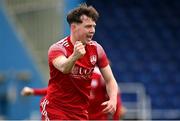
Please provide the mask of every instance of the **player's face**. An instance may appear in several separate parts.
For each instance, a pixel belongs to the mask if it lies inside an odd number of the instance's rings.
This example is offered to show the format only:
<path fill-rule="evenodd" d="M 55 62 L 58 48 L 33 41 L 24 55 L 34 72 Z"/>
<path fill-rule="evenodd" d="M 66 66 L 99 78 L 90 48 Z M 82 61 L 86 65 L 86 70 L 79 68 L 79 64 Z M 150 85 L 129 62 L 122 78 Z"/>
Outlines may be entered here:
<path fill-rule="evenodd" d="M 78 40 L 79 40 L 84 44 L 85 44 L 92 40 L 93 36 L 95 32 L 95 28 L 96 24 L 93 20 L 85 15 L 82 15 L 81 17 L 82 23 L 78 24 L 77 23 L 77 27 L 76 31 L 77 29 L 76 33 Z"/>

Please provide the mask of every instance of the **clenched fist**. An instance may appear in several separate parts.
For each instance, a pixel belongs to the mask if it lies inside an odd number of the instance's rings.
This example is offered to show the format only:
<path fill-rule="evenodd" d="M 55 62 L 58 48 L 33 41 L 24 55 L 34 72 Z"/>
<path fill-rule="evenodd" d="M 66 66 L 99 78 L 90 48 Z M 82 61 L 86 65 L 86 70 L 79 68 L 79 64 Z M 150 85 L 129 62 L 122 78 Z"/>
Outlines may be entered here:
<path fill-rule="evenodd" d="M 25 96 L 29 96 L 34 94 L 34 92 L 32 88 L 28 87 L 24 87 L 21 92 L 21 95 Z"/>
<path fill-rule="evenodd" d="M 81 41 L 76 41 L 74 45 L 74 50 L 73 55 L 78 59 L 85 55 L 86 51 L 85 49 L 85 45 L 83 45 Z"/>

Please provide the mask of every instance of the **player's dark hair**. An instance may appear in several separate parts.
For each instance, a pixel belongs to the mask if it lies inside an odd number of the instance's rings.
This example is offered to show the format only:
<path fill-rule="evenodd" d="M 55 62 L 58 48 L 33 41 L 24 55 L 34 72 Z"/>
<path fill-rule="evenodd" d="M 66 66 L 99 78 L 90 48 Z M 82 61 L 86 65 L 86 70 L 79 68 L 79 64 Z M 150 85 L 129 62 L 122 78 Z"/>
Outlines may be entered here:
<path fill-rule="evenodd" d="M 99 14 L 93 6 L 87 6 L 87 4 L 85 3 L 81 4 L 80 3 L 79 7 L 76 8 L 69 12 L 67 16 L 67 21 L 69 24 L 70 25 L 73 23 L 82 23 L 81 19 L 79 18 L 83 15 L 86 15 L 87 17 L 92 18 L 92 20 L 96 22 L 98 20 L 99 16 Z"/>

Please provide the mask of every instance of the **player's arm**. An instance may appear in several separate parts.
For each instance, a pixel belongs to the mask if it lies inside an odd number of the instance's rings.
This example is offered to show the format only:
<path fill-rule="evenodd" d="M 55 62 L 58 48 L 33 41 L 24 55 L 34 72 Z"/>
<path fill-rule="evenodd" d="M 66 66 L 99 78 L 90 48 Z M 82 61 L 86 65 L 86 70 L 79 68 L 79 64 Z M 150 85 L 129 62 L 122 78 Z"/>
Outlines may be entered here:
<path fill-rule="evenodd" d="M 43 96 L 47 94 L 47 88 L 33 88 L 34 94 L 35 95 L 42 95 Z"/>
<path fill-rule="evenodd" d="M 76 61 L 80 58 L 86 53 L 85 48 L 85 47 L 80 41 L 76 41 L 76 42 L 74 46 L 74 50 L 72 54 L 73 55 L 71 55 L 67 58 L 63 55 L 58 56 L 58 57 L 53 60 L 53 65 L 59 70 L 63 73 L 66 74 L 70 73 Z"/>
<path fill-rule="evenodd" d="M 47 88 L 42 88 L 36 89 L 28 87 L 24 87 L 21 92 L 21 95 L 25 96 L 38 95 L 46 95 L 47 93 Z"/>
<path fill-rule="evenodd" d="M 104 68 L 100 68 L 100 70 L 102 74 L 106 84 L 106 88 L 109 98 L 110 98 L 109 101 L 107 101 L 101 104 L 103 105 L 107 105 L 107 106 L 103 111 L 103 112 L 108 113 L 108 112 L 113 113 L 116 111 L 117 100 L 118 86 L 116 81 L 114 77 L 111 69 L 109 65 L 105 66 Z"/>
<path fill-rule="evenodd" d="M 122 103 L 121 96 L 120 91 L 117 97 L 117 106 L 116 111 L 113 116 L 113 120 L 118 120 L 123 118 L 126 113 L 126 108 L 124 107 Z"/>

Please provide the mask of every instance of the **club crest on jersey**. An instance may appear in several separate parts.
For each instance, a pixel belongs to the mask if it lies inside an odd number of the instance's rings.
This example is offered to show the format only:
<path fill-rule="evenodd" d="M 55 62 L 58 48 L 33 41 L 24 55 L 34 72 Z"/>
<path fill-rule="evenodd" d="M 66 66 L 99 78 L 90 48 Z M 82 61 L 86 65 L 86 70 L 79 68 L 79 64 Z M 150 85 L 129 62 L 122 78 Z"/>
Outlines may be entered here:
<path fill-rule="evenodd" d="M 91 57 L 90 55 L 90 60 L 91 64 L 95 65 L 95 64 L 97 60 L 97 59 L 96 55 L 92 55 Z"/>

